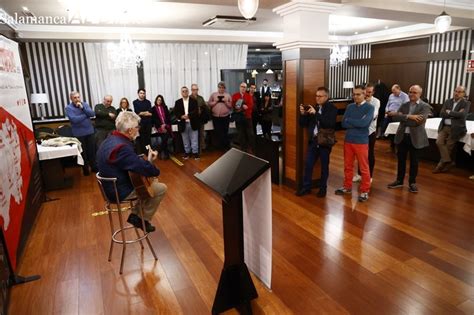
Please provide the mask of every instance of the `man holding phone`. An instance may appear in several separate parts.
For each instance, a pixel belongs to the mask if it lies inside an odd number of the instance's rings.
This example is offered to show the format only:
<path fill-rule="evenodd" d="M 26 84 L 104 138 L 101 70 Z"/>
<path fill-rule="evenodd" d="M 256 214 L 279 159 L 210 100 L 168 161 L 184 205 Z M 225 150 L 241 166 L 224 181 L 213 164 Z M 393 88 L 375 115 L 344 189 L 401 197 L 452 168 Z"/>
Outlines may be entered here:
<path fill-rule="evenodd" d="M 230 120 L 230 114 L 232 106 L 232 100 L 230 94 L 225 92 L 226 88 L 225 82 L 218 82 L 218 91 L 211 94 L 209 99 L 208 104 L 211 108 L 212 112 L 212 118 L 214 129 L 213 133 L 217 139 L 218 144 L 218 148 L 226 150 L 230 147 L 228 137 L 229 126 Z"/>
<path fill-rule="evenodd" d="M 323 146 L 319 144 L 317 136 L 321 129 L 335 129 L 337 114 L 337 108 L 332 104 L 328 102 L 329 94 L 329 90 L 324 87 L 319 87 L 316 92 L 316 102 L 317 106 L 307 105 L 299 105 L 300 115 L 299 123 L 301 127 L 306 127 L 308 131 L 308 138 L 309 140 L 303 178 L 303 184 L 301 189 L 296 192 L 296 196 L 302 196 L 310 193 L 312 185 L 312 176 L 314 165 L 320 157 L 321 162 L 321 170 L 320 189 L 316 196 L 321 198 L 326 196 L 327 188 L 327 182 L 329 174 L 329 165 L 332 146 Z"/>

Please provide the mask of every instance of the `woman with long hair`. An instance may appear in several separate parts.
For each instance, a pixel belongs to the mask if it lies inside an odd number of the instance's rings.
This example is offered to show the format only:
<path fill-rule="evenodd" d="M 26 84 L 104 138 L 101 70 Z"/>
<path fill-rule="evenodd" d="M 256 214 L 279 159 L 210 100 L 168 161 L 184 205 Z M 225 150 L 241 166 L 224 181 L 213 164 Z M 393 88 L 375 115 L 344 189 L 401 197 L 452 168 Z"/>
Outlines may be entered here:
<path fill-rule="evenodd" d="M 154 105 L 151 109 L 152 119 L 151 117 L 152 126 L 156 129 L 156 133 L 153 134 L 151 140 L 152 147 L 160 152 L 160 157 L 163 159 L 168 159 L 169 157 L 168 142 L 172 134 L 171 125 L 171 119 L 170 114 L 168 108 L 165 103 L 163 95 L 159 95 L 155 98 Z"/>

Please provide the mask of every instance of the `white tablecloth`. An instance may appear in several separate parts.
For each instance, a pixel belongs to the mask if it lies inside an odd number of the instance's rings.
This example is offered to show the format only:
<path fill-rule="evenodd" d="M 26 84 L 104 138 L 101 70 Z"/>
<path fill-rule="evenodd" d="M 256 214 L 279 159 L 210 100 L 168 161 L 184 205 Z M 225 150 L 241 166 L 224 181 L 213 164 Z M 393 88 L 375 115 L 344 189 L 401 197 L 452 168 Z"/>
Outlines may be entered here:
<path fill-rule="evenodd" d="M 47 146 L 37 145 L 37 148 L 39 156 L 39 160 L 47 160 L 61 158 L 71 156 L 77 156 L 77 163 L 80 165 L 84 165 L 84 161 L 80 151 L 75 143 L 73 146 L 68 145 L 57 147 L 51 147 Z"/>
<path fill-rule="evenodd" d="M 474 134 L 474 121 L 466 121 L 467 132 L 465 136 L 458 141 L 465 143 L 463 148 L 469 155 L 474 148 L 474 138 L 471 137 L 471 134 Z M 426 120 L 425 128 L 429 139 L 437 139 L 438 135 L 438 128 L 442 118 L 430 118 Z M 396 134 L 399 124 L 399 122 L 391 122 L 388 126 L 385 132 L 386 136 L 390 134 Z"/>

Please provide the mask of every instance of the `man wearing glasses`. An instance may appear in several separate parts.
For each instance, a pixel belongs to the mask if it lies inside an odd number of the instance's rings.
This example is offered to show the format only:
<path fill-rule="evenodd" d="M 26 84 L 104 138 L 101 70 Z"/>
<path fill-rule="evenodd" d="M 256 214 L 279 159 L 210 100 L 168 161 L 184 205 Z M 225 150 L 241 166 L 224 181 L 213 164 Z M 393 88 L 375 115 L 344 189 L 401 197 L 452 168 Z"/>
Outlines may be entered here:
<path fill-rule="evenodd" d="M 158 158 L 158 153 L 150 149 L 148 152 L 148 161 L 135 154 L 133 142 L 139 135 L 140 125 L 140 117 L 133 112 L 125 111 L 118 115 L 115 122 L 116 129 L 103 142 L 97 153 L 97 161 L 100 177 L 117 178 L 116 185 L 118 196 L 120 201 L 136 198 L 135 189 L 131 182 L 128 172 L 133 172 L 148 177 L 155 177 L 160 175 L 160 170 L 152 163 Z M 166 192 L 168 186 L 155 180 L 151 185 L 154 197 L 142 200 L 144 216 L 145 227 L 142 226 L 142 221 L 139 215 L 138 205 L 132 209 L 132 213 L 128 217 L 127 222 L 147 232 L 152 232 L 156 229 L 150 222 Z M 104 182 L 103 185 L 104 190 L 109 200 L 115 200 L 115 190 L 111 183 Z"/>
<path fill-rule="evenodd" d="M 186 161 L 192 153 L 195 160 L 200 160 L 199 149 L 199 132 L 200 124 L 198 102 L 193 98 L 189 98 L 189 90 L 185 85 L 181 89 L 182 98 L 177 100 L 174 107 L 174 112 L 178 121 L 178 130 L 181 134 L 185 152 L 183 157 Z"/>
<path fill-rule="evenodd" d="M 453 162 L 451 157 L 456 144 L 467 132 L 466 125 L 466 117 L 470 110 L 470 103 L 464 99 L 465 93 L 465 88 L 462 86 L 457 86 L 454 92 L 454 97 L 445 101 L 440 112 L 441 120 L 438 131 L 438 135 L 436 143 L 440 152 L 441 158 L 433 173 L 438 173 L 447 172 L 452 165 Z"/>
<path fill-rule="evenodd" d="M 344 146 L 344 182 L 343 186 L 335 191 L 336 195 L 352 194 L 352 184 L 354 168 L 354 160 L 357 159 L 361 175 L 361 183 L 359 188 L 360 192 L 358 199 L 361 202 L 367 201 L 370 188 L 370 176 L 368 156 L 369 128 L 374 116 L 374 107 L 365 101 L 365 87 L 361 85 L 357 85 L 353 90 L 353 98 L 355 103 L 349 104 L 343 117 L 342 123 L 342 127 L 346 128 L 346 132 Z"/>
<path fill-rule="evenodd" d="M 406 171 L 406 160 L 409 152 L 410 156 L 409 191 L 413 193 L 418 193 L 418 188 L 416 184 L 416 179 L 418 171 L 418 156 L 421 149 L 429 145 L 427 134 L 425 128 L 426 120 L 431 111 L 430 106 L 426 102 L 421 101 L 422 89 L 419 85 L 412 85 L 409 90 L 409 102 L 402 104 L 397 112 L 390 112 L 389 114 L 394 121 L 399 121 L 400 123 L 396 133 L 394 141 L 397 146 L 397 156 L 398 160 L 397 171 L 397 179 L 386 187 L 391 189 L 403 187 L 403 183 Z"/>
<path fill-rule="evenodd" d="M 302 196 L 311 193 L 312 181 L 312 176 L 314 165 L 319 158 L 321 161 L 321 166 L 320 189 L 316 196 L 322 198 L 326 196 L 327 190 L 327 183 L 329 175 L 329 165 L 332 146 L 323 146 L 318 143 L 318 132 L 322 129 L 336 129 L 337 109 L 333 104 L 328 102 L 329 94 L 329 90 L 325 87 L 319 87 L 316 92 L 316 102 L 317 106 L 309 105 L 300 105 L 300 112 L 299 125 L 302 127 L 307 127 L 309 140 L 305 163 L 302 188 L 296 192 L 296 196 Z"/>

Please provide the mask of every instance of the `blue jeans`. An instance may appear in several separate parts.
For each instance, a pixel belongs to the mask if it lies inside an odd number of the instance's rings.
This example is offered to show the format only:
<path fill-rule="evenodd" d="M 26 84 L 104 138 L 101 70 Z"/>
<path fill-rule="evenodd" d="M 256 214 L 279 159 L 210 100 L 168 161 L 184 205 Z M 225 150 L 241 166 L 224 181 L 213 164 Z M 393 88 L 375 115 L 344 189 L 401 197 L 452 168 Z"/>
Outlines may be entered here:
<path fill-rule="evenodd" d="M 330 159 L 331 147 L 326 147 L 318 146 L 317 141 L 312 140 L 308 146 L 306 159 L 303 178 L 303 189 L 308 189 L 309 191 L 312 187 L 312 176 L 314 165 L 319 158 L 321 161 L 321 168 L 320 189 L 325 190 L 327 189 L 327 182 L 329 174 L 329 165 Z"/>
<path fill-rule="evenodd" d="M 198 154 L 199 150 L 199 130 L 192 130 L 190 123 L 191 122 L 186 122 L 186 126 L 185 130 L 181 134 L 183 142 L 185 153 L 189 153 Z"/>

